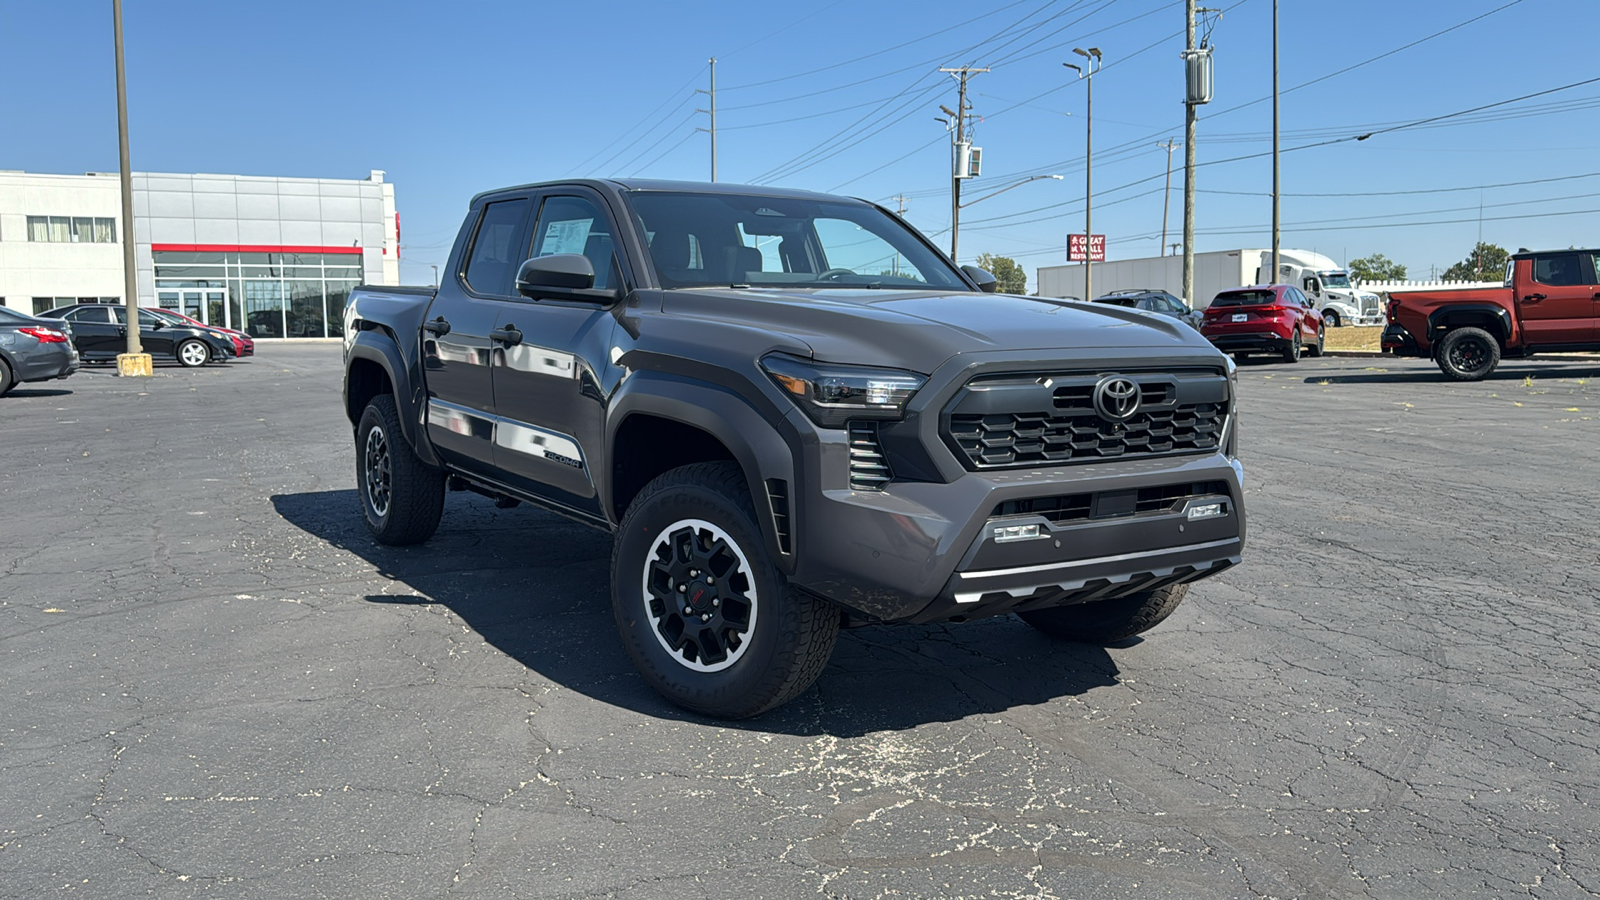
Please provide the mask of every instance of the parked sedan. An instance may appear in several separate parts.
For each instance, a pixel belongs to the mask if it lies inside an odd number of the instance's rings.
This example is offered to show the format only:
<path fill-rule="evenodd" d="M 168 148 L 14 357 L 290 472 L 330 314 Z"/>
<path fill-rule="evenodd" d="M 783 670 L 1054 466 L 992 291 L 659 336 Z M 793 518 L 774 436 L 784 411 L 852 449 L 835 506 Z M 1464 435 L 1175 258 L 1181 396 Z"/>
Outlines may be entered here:
<path fill-rule="evenodd" d="M 1218 349 L 1232 353 L 1240 359 L 1253 352 L 1278 354 L 1287 363 L 1298 362 L 1303 351 L 1319 357 L 1324 348 L 1325 328 L 1322 316 L 1299 289 L 1292 285 L 1277 284 L 1238 288 L 1220 292 L 1205 310 L 1201 331 Z"/>
<path fill-rule="evenodd" d="M 1097 298 L 1093 302 L 1117 305 L 1176 318 L 1197 329 L 1201 327 L 1203 315 L 1191 308 L 1176 296 L 1160 290 L 1125 290 L 1112 292 Z"/>
<path fill-rule="evenodd" d="M 70 327 L 61 322 L 39 319 L 0 306 L 0 395 L 7 393 L 18 383 L 46 381 L 68 377 L 79 369 L 80 357 L 70 337 Z"/>
<path fill-rule="evenodd" d="M 232 341 L 208 328 L 170 324 L 147 309 L 139 309 L 140 340 L 143 350 L 155 357 L 170 357 L 187 367 L 196 367 L 212 361 L 226 360 L 234 354 Z M 74 343 L 85 362 L 113 361 L 126 350 L 126 308 L 120 305 L 82 304 L 49 310 L 42 317 L 65 320 L 71 323 Z"/>
<path fill-rule="evenodd" d="M 175 310 L 156 307 L 146 307 L 150 313 L 172 324 L 205 328 L 231 342 L 234 348 L 235 356 L 241 358 L 254 356 L 254 341 L 250 336 L 242 332 L 213 325 L 208 325 L 193 317 Z"/>

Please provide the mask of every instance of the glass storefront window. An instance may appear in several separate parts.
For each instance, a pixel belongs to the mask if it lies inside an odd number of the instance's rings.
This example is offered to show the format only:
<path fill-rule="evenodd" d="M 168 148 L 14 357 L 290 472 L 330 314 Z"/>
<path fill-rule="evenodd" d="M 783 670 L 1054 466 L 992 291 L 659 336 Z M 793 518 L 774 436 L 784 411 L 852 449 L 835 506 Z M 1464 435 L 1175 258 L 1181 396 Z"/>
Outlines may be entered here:
<path fill-rule="evenodd" d="M 326 318 L 329 337 L 344 337 L 343 317 L 350 295 L 358 281 L 327 281 L 326 286 Z"/>
<path fill-rule="evenodd" d="M 321 280 L 293 280 L 284 282 L 289 305 L 287 313 L 287 337 L 324 337 L 324 310 Z"/>
<path fill-rule="evenodd" d="M 281 281 L 269 280 L 245 279 L 243 283 L 244 291 L 245 325 L 242 329 L 253 337 L 270 338 L 280 338 L 285 336 L 284 321 L 283 285 Z"/>

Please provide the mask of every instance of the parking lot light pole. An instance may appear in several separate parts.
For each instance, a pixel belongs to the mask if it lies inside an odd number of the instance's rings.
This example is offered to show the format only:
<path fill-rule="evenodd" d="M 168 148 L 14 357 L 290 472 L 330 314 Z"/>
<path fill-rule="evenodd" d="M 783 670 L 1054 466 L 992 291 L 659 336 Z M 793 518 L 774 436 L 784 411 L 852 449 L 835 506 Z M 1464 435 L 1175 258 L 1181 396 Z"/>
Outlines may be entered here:
<path fill-rule="evenodd" d="M 127 376 L 153 376 L 152 357 L 142 351 L 140 333 L 132 194 L 121 7 L 121 0 L 113 0 L 114 38 L 120 165 L 123 257 L 127 344 L 125 353 L 118 356 L 119 375 Z"/>

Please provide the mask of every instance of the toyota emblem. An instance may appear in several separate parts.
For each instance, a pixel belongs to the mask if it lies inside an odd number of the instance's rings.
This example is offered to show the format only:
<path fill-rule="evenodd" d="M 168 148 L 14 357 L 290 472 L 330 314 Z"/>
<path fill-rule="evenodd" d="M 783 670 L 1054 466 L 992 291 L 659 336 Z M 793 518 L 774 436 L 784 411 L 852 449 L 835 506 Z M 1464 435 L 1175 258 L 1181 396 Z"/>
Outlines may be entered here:
<path fill-rule="evenodd" d="M 1124 376 L 1109 376 L 1098 382 L 1093 395 L 1095 409 L 1103 419 L 1113 422 L 1120 422 L 1129 418 L 1137 411 L 1140 401 L 1140 390 L 1136 383 Z"/>

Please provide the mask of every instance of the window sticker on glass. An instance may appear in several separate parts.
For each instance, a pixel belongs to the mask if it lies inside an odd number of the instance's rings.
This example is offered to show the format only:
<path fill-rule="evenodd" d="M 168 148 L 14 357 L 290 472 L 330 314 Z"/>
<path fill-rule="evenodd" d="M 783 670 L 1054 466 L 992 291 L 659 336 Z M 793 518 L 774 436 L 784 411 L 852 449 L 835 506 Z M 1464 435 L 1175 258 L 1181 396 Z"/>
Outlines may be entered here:
<path fill-rule="evenodd" d="M 583 254 L 593 222 L 593 218 L 550 222 L 543 237 L 539 255 L 543 256 L 561 253 Z"/>

